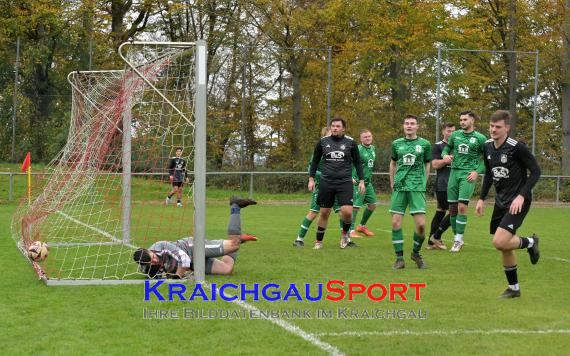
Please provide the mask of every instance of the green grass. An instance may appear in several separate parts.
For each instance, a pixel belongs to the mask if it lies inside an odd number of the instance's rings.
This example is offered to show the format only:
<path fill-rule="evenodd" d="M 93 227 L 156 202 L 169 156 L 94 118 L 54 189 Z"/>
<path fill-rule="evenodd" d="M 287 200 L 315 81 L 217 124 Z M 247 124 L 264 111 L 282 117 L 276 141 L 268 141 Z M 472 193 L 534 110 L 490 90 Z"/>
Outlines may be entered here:
<path fill-rule="evenodd" d="M 559 333 L 531 334 L 523 331 L 570 330 L 570 310 L 566 285 L 570 274 L 570 242 L 566 237 L 568 209 L 556 208 L 533 208 L 520 231 L 523 235 L 536 232 L 541 235 L 542 260 L 532 267 L 525 252 L 519 253 L 519 277 L 523 296 L 516 300 L 496 300 L 506 283 L 498 252 L 492 249 L 487 233 L 491 206 L 483 218 L 476 218 L 470 208 L 465 247 L 458 256 L 440 250 L 423 252 L 429 270 L 418 270 L 408 258 L 411 247 L 411 218 L 404 218 L 406 269 L 397 272 L 390 269 L 394 259 L 390 238 L 390 217 L 385 206 L 380 206 L 369 222 L 369 227 L 377 232 L 377 237 L 358 240 L 360 249 L 339 250 L 336 218 L 330 222 L 323 251 L 313 251 L 314 224 L 307 236 L 307 245 L 302 249 L 294 249 L 291 245 L 308 205 L 277 203 L 269 195 L 261 197 L 262 204 L 242 210 L 242 227 L 244 232 L 254 233 L 260 237 L 259 242 L 243 244 L 233 276 L 209 276 L 208 281 L 219 285 L 225 283 L 276 283 L 282 285 L 310 283 L 314 286 L 335 279 L 353 283 L 427 283 L 420 302 L 387 301 L 373 302 L 361 295 L 351 302 L 265 301 L 247 301 L 258 308 L 275 310 L 351 308 L 361 310 L 422 310 L 428 314 L 424 320 L 373 319 L 369 320 L 319 319 L 296 319 L 287 321 L 308 332 L 321 335 L 319 339 L 348 354 L 480 354 L 504 355 L 525 354 L 565 355 L 570 347 L 570 336 Z M 20 254 L 10 236 L 10 221 L 16 204 L 0 204 L 0 261 L 3 274 L 0 291 L 2 323 L 0 342 L 4 354 L 132 354 L 167 351 L 177 354 L 200 353 L 249 354 L 324 354 L 316 346 L 266 320 L 153 320 L 143 319 L 143 308 L 175 310 L 190 308 L 205 310 L 237 310 L 243 308 L 231 302 L 179 301 L 143 301 L 143 286 L 109 286 L 47 287 L 38 280 L 32 268 Z M 207 235 L 210 239 L 225 237 L 228 214 L 227 203 L 221 202 L 223 191 L 208 192 Z M 396 331 L 424 333 L 420 335 L 388 334 Z M 344 332 L 356 332 L 358 336 L 334 336 Z M 500 330 L 517 330 L 524 333 L 501 333 Z"/>

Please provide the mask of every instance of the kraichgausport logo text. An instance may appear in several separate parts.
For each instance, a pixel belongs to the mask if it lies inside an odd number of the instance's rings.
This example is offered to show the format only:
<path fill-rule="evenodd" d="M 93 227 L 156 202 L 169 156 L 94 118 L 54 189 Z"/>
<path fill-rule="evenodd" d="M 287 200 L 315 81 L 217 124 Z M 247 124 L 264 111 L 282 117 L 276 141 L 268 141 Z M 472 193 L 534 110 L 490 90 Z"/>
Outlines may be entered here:
<path fill-rule="evenodd" d="M 158 281 L 152 286 L 149 281 L 145 281 L 144 290 L 144 300 L 148 302 L 153 294 L 159 301 L 192 301 L 196 300 L 205 301 L 213 301 L 220 300 L 229 301 L 264 300 L 271 301 L 288 300 L 301 301 L 319 301 L 324 299 L 332 301 L 354 300 L 355 296 L 360 295 L 361 298 L 367 298 L 373 301 L 421 301 L 421 289 L 426 288 L 426 283 L 391 283 L 387 285 L 376 283 L 367 285 L 360 283 L 347 283 L 341 280 L 330 280 L 324 285 L 320 283 L 315 285 L 310 283 L 298 285 L 294 283 L 282 286 L 279 284 L 271 283 L 263 285 L 256 283 L 252 285 L 227 283 L 221 285 L 211 284 L 207 287 L 197 283 L 192 289 L 183 283 L 169 283 L 167 293 L 157 290 L 165 281 Z"/>

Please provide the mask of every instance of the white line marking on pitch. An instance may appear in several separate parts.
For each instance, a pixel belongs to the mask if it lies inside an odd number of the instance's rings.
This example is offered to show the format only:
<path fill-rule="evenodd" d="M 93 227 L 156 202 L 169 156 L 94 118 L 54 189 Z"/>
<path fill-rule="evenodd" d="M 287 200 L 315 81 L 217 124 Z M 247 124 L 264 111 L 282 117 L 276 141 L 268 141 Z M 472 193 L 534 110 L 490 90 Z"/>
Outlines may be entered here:
<path fill-rule="evenodd" d="M 87 224 L 79 220 L 74 218 L 63 212 L 58 210 L 57 213 L 70 220 L 76 223 L 92 230 L 118 243 L 123 244 L 123 241 L 122 241 L 109 233 L 105 231 L 95 227 Z M 124 243 L 124 245 L 135 249 L 138 247 L 128 243 Z"/>
<path fill-rule="evenodd" d="M 275 324 L 289 332 L 302 338 L 326 352 L 332 355 L 344 355 L 344 353 L 334 346 L 321 340 L 314 334 L 307 332 L 295 325 L 284 320 L 271 318 L 261 317 Z M 114 236 L 106 232 L 95 227 L 91 226 L 76 219 L 58 210 L 59 214 L 70 220 L 95 231 L 109 238 L 114 241 L 122 242 Z M 259 311 L 258 309 L 251 305 L 242 301 L 234 300 L 233 302 L 243 308 L 253 311 Z M 125 245 L 135 248 L 135 246 L 126 243 Z M 210 287 L 208 283 L 203 283 L 204 286 Z"/>
<path fill-rule="evenodd" d="M 332 355 L 344 355 L 344 353 L 334 346 L 319 339 L 317 334 L 315 334 L 305 331 L 299 327 L 287 321 L 282 319 L 268 318 L 259 313 L 260 317 L 269 321 L 275 324 L 289 332 L 298 336 L 309 342 L 324 351 Z M 243 301 L 238 300 L 234 300 L 231 302 L 235 303 L 241 307 L 247 309 L 251 311 L 260 311 L 256 307 Z M 205 286 L 210 287 L 209 283 L 204 283 L 201 285 Z"/>
<path fill-rule="evenodd" d="M 570 329 L 560 329 L 532 330 L 510 329 L 499 329 L 481 330 L 476 329 L 474 330 L 454 330 L 444 331 L 440 330 L 428 331 L 414 331 L 410 330 L 392 331 L 347 331 L 343 332 L 321 333 L 314 334 L 317 336 L 341 337 L 348 336 L 364 337 L 369 336 L 431 336 L 436 335 L 440 336 L 457 335 L 479 334 L 482 335 L 507 334 L 570 334 Z"/>

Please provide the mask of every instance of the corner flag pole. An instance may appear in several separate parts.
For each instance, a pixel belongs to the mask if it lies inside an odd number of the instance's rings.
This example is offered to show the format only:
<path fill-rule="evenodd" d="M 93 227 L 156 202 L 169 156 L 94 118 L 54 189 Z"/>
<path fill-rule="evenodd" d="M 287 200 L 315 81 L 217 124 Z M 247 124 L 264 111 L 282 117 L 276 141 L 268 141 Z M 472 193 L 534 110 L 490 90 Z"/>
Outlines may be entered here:
<path fill-rule="evenodd" d="M 31 205 L 31 156 L 30 152 L 28 152 L 20 169 L 23 172 L 27 172 L 28 178 L 28 197 L 29 205 Z"/>
<path fill-rule="evenodd" d="M 30 206 L 31 204 L 31 165 L 27 167 L 28 185 L 28 200 Z"/>

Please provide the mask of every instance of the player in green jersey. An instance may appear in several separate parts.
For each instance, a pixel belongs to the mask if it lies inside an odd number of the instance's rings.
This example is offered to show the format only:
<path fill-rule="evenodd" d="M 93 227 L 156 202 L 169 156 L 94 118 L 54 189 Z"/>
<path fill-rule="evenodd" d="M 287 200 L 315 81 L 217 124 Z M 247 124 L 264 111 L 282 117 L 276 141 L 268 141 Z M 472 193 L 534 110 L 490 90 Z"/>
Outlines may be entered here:
<path fill-rule="evenodd" d="M 293 244 L 293 246 L 298 247 L 304 247 L 304 238 L 310 226 L 317 216 L 320 210 L 320 207 L 317 201 L 318 196 L 319 192 L 319 182 L 321 173 L 320 166 L 316 173 L 315 180 L 315 187 L 313 190 L 311 197 L 311 203 L 309 211 L 301 223 L 299 232 L 296 239 Z M 330 127 L 323 127 L 321 130 L 321 137 L 324 137 L 330 135 Z M 311 162 L 312 162 L 312 156 L 309 162 Z M 310 163 L 309 164 L 310 169 Z"/>
<path fill-rule="evenodd" d="M 396 256 L 396 261 L 393 266 L 394 269 L 401 269 L 405 267 L 403 252 L 403 243 L 402 220 L 408 205 L 415 224 L 413 251 L 410 257 L 420 269 L 427 268 L 419 252 L 425 238 L 426 188 L 432 155 L 430 142 L 416 135 L 419 127 L 417 116 L 411 115 L 406 115 L 403 126 L 405 137 L 393 141 L 390 166 L 390 185 L 392 190 L 391 205 L 390 211 L 392 215 L 392 241 Z"/>
<path fill-rule="evenodd" d="M 360 133 L 360 140 L 361 144 L 358 145 L 359 152 L 364 174 L 365 188 L 366 190 L 364 194 L 359 194 L 356 184 L 354 187 L 354 198 L 353 205 L 352 224 L 350 230 L 350 237 L 357 238 L 362 238 L 357 232 L 360 232 L 367 236 L 374 236 L 374 233 L 367 228 L 366 224 L 376 207 L 376 193 L 372 184 L 372 176 L 376 158 L 375 147 L 372 143 L 373 139 L 372 133 L 367 129 L 363 129 Z M 354 227 L 356 223 L 356 217 L 361 206 L 366 205 L 366 209 L 360 222 L 355 231 Z M 357 182 L 358 178 L 356 174 L 356 170 L 353 167 L 353 182 Z"/>
<path fill-rule="evenodd" d="M 483 156 L 486 137 L 482 134 L 474 130 L 474 122 L 478 118 L 476 114 L 471 111 L 465 111 L 460 113 L 460 125 L 461 129 L 454 132 L 450 137 L 447 144 L 442 153 L 442 158 L 446 164 L 451 164 L 451 171 L 448 184 L 448 198 L 451 224 L 454 235 L 454 243 L 449 252 L 456 253 L 460 251 L 464 243 L 463 238 L 467 223 L 467 210 L 470 199 L 474 191 L 477 178 L 479 174 L 484 172 L 485 168 L 482 157 Z"/>

